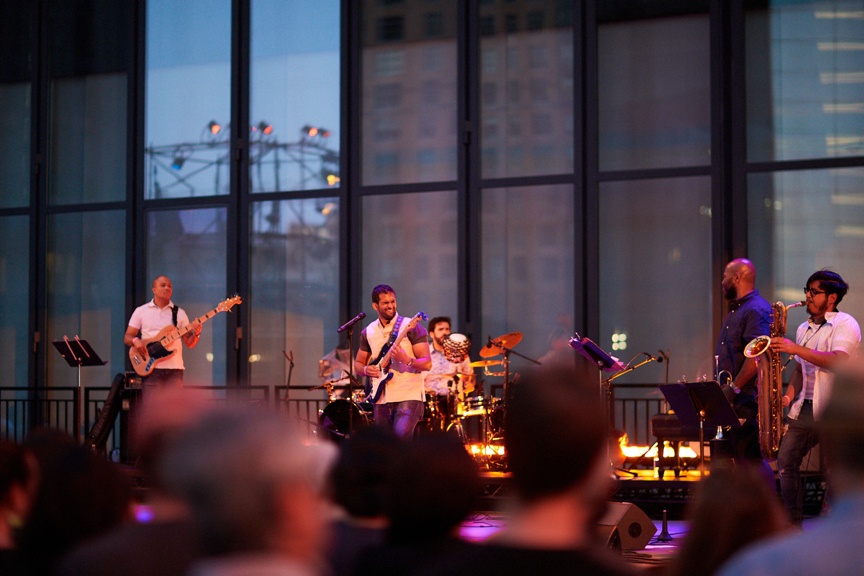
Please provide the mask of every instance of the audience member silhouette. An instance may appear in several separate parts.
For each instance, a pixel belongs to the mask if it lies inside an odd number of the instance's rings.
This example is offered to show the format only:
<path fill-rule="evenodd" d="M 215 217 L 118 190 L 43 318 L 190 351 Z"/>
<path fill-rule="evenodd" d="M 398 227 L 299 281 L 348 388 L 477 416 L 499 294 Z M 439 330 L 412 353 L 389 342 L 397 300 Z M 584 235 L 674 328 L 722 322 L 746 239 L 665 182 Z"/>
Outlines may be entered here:
<path fill-rule="evenodd" d="M 817 423 L 828 466 L 828 480 L 834 496 L 830 514 L 820 517 L 817 524 L 801 533 L 780 536 L 760 542 L 742 551 L 731 559 L 719 571 L 720 576 L 746 576 L 768 574 L 780 574 L 791 576 L 818 574 L 830 576 L 864 573 L 864 454 L 864 359 L 858 356 L 837 373 L 825 409 Z"/>
<path fill-rule="evenodd" d="M 355 576 L 392 576 L 413 574 L 442 555 L 468 545 L 459 539 L 458 530 L 465 518 L 475 509 L 481 488 L 477 464 L 465 449 L 463 443 L 454 435 L 443 432 L 430 432 L 402 445 L 401 454 L 390 462 L 384 505 L 389 522 L 383 546 L 365 550 L 358 561 Z"/>
<path fill-rule="evenodd" d="M 76 545 L 103 534 L 117 526 L 130 514 L 132 498 L 131 483 L 127 475 L 86 447 L 76 445 L 69 435 L 55 430 L 39 429 L 33 431 L 24 444 L 32 450 L 37 463 L 38 481 L 32 507 L 18 534 L 16 541 L 27 575 L 53 575 L 59 559 Z"/>
<path fill-rule="evenodd" d="M 31 454 L 15 442 L 0 439 L 0 574 L 21 573 L 20 569 L 17 565 L 19 555 L 15 541 L 15 533 L 23 524 L 29 512 L 35 487 L 35 462 Z"/>
<path fill-rule="evenodd" d="M 195 563 L 189 573 L 196 576 L 247 574 L 276 574 L 309 575 L 319 574 L 322 569 L 321 553 L 324 539 L 324 479 L 337 450 L 332 443 L 308 445 L 298 430 L 287 419 L 264 407 L 225 406 L 204 415 L 189 427 L 179 432 L 161 460 L 160 474 L 169 490 L 183 496 L 188 504 L 207 557 Z"/>
<path fill-rule="evenodd" d="M 184 576 L 194 560 L 201 557 L 200 546 L 190 519 L 188 508 L 181 497 L 167 490 L 158 472 L 162 455 L 174 437 L 210 406 L 193 390 L 181 388 L 166 388 L 150 391 L 143 400 L 133 426 L 133 439 L 138 457 L 138 472 L 143 478 L 145 488 L 142 492 L 142 500 L 137 509 L 136 517 L 101 537 L 85 543 L 74 550 L 62 560 L 57 576 L 147 576 L 155 574 L 162 576 Z"/>
<path fill-rule="evenodd" d="M 501 576 L 535 574 L 550 576 L 568 574 L 621 575 L 634 573 L 631 567 L 603 547 L 594 535 L 594 526 L 604 511 L 611 487 L 612 472 L 606 453 L 604 412 L 594 381 L 577 378 L 571 362 L 551 362 L 538 368 L 526 371 L 518 382 L 509 386 L 505 424 L 505 446 L 518 503 L 505 528 L 489 539 L 478 544 L 468 544 L 445 555 L 421 572 L 424 576 L 494 574 Z"/>
<path fill-rule="evenodd" d="M 728 558 L 748 545 L 792 529 L 792 525 L 782 505 L 776 490 L 771 490 L 759 469 L 745 463 L 737 466 L 714 471 L 700 482 L 694 499 L 688 507 L 687 516 L 690 522 L 689 530 L 675 558 L 667 571 L 668 576 L 711 576 Z"/>
<path fill-rule="evenodd" d="M 330 566 L 332 576 L 349 576 L 353 571 L 357 557 L 363 550 L 383 543 L 388 520 L 385 511 L 386 484 L 391 461 L 402 454 L 402 440 L 387 428 L 374 426 L 359 429 L 338 446 L 341 450 L 330 474 L 330 496 L 336 507 L 328 539 L 326 558 Z"/>

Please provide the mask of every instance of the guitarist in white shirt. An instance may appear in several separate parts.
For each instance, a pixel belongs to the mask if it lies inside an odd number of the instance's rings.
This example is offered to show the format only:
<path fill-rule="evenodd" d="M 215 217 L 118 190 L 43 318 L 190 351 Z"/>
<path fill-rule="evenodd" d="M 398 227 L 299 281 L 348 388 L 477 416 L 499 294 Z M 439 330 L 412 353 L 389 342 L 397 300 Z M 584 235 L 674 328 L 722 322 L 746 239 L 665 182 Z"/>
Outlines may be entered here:
<path fill-rule="evenodd" d="M 147 353 L 146 343 L 167 326 L 174 324 L 174 305 L 171 299 L 173 289 L 171 281 L 168 277 L 163 275 L 156 278 L 152 283 L 153 300 L 135 309 L 130 319 L 124 338 L 124 344 L 138 349 L 143 355 Z M 192 349 L 199 343 L 202 327 L 199 322 L 190 330 L 167 346 L 168 351 L 174 351 L 171 355 L 162 359 L 149 375 L 142 378 L 142 386 L 182 386 L 184 370 L 182 351 L 183 344 Z M 183 309 L 177 307 L 176 318 L 176 327 L 181 328 L 190 324 L 187 314 Z"/>
<path fill-rule="evenodd" d="M 413 318 L 401 318 L 401 331 L 414 322 L 414 324 L 390 351 L 389 366 L 378 364 L 382 351 L 388 344 L 395 325 L 400 318 L 396 310 L 396 298 L 394 290 L 390 286 L 382 284 L 375 287 L 372 292 L 372 305 L 379 317 L 365 327 L 361 333 L 359 349 L 355 359 L 355 372 L 361 377 L 378 379 L 384 376 L 384 370 L 392 371 L 392 378 L 385 382 L 379 398 L 373 405 L 373 416 L 376 424 L 389 426 L 396 434 L 405 438 L 412 438 L 417 423 L 422 419 L 425 399 L 423 372 L 431 369 L 431 358 L 426 329 Z"/>

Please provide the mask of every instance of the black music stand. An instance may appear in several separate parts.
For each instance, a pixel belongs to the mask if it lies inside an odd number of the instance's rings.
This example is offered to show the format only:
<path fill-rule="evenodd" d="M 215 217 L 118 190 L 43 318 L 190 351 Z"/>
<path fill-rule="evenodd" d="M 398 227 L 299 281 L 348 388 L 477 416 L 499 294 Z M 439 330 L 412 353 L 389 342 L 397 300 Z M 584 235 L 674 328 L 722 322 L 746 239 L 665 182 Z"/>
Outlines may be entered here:
<path fill-rule="evenodd" d="M 706 425 L 713 428 L 720 427 L 740 427 L 740 422 L 733 408 L 725 396 L 719 384 L 715 381 L 702 381 L 698 382 L 663 384 L 659 385 L 660 390 L 683 426 L 698 426 L 700 441 L 700 477 L 704 475 L 704 430 Z M 663 450 L 659 445 L 657 450 Z"/>
<path fill-rule="evenodd" d="M 52 343 L 70 367 L 78 367 L 78 382 L 76 392 L 76 401 L 77 407 L 75 415 L 75 437 L 77 442 L 81 443 L 81 425 L 82 421 L 81 414 L 82 405 L 81 390 L 81 367 L 88 366 L 100 366 L 108 363 L 102 360 L 86 340 L 81 339 L 76 335 L 70 340 L 65 334 L 62 340 L 55 340 Z"/>
<path fill-rule="evenodd" d="M 620 372 L 626 368 L 619 360 L 609 355 L 587 337 L 580 337 L 577 332 L 569 341 L 569 345 L 596 366 L 599 372 L 599 390 L 605 413 L 604 423 L 605 427 L 604 438 L 607 461 L 611 464 L 611 458 L 609 452 L 609 445 L 612 427 L 612 396 L 610 383 L 613 378 L 603 379 L 603 371 L 614 372 Z M 638 474 L 628 470 L 620 470 L 634 476 Z"/>

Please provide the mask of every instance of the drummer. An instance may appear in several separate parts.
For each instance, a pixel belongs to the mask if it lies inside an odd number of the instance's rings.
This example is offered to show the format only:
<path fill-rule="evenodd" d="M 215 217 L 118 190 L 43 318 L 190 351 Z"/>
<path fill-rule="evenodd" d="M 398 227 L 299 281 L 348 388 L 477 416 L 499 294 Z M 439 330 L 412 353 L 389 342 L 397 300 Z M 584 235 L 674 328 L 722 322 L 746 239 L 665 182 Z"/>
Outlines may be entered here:
<path fill-rule="evenodd" d="M 445 428 L 455 414 L 457 405 L 464 401 L 465 395 L 473 391 L 475 386 L 475 375 L 468 356 L 470 343 L 464 335 L 456 334 L 451 335 L 451 318 L 442 316 L 432 318 L 427 325 L 432 342 L 431 351 L 432 367 L 430 371 L 424 373 L 425 390 L 428 395 L 437 395 L 439 412 L 445 416 Z"/>

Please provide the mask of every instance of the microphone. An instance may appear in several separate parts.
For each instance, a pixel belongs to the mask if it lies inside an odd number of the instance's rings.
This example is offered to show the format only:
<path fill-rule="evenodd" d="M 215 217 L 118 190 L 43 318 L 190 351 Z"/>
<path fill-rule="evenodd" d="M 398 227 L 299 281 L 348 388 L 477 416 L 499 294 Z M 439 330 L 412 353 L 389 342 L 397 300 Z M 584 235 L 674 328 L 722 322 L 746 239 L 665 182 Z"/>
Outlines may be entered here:
<path fill-rule="evenodd" d="M 359 314 L 347 322 L 337 329 L 337 333 L 341 333 L 349 328 L 359 321 L 366 317 L 365 312 L 360 312 Z"/>

